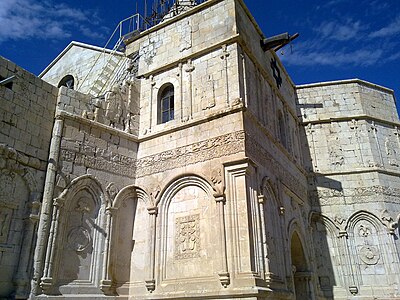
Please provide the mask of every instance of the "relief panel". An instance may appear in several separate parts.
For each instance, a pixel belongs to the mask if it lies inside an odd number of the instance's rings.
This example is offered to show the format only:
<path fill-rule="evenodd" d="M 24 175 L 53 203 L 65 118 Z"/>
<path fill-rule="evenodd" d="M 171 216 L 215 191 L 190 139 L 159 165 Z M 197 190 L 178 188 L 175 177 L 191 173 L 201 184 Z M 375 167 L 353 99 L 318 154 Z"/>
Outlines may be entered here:
<path fill-rule="evenodd" d="M 215 232 L 218 232 L 219 227 L 215 201 L 203 190 L 196 186 L 187 186 L 178 191 L 173 197 L 169 206 L 163 215 L 166 219 L 166 229 L 162 238 L 165 249 L 163 260 L 163 280 L 182 279 L 189 280 L 192 278 L 210 277 L 217 273 L 217 268 L 220 264 L 219 259 L 221 257 L 219 239 Z"/>

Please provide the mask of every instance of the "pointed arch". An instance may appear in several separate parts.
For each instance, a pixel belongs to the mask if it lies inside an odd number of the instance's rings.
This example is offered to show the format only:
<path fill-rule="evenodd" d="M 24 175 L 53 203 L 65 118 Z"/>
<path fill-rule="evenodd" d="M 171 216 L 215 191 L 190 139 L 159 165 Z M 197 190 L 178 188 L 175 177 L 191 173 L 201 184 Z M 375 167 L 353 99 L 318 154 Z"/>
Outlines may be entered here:
<path fill-rule="evenodd" d="M 109 204 L 110 202 L 103 190 L 101 183 L 93 176 L 88 174 L 73 179 L 70 183 L 57 198 L 65 201 L 65 208 L 68 209 L 71 204 L 69 200 L 74 198 L 76 194 L 82 190 L 87 190 L 93 197 L 93 198 L 99 206 Z"/>
<path fill-rule="evenodd" d="M 141 201 L 142 201 L 148 205 L 149 207 L 152 206 L 151 200 L 148 194 L 145 190 L 134 185 L 130 185 L 125 187 L 119 191 L 115 198 L 113 205 L 114 208 L 119 209 L 122 204 L 122 202 L 129 198 L 136 198 Z"/>
<path fill-rule="evenodd" d="M 146 268 L 148 257 L 143 255 L 147 253 L 149 257 L 149 242 L 151 238 L 151 227 L 148 208 L 153 207 L 149 196 L 146 191 L 141 188 L 134 185 L 130 185 L 123 188 L 115 197 L 113 208 L 114 209 L 112 221 L 111 252 L 111 261 L 109 270 L 111 279 L 116 290 L 119 295 L 124 295 L 129 294 L 129 282 L 131 287 L 136 286 L 142 288 L 147 275 Z"/>
<path fill-rule="evenodd" d="M 105 252 L 106 223 L 105 212 L 109 201 L 103 190 L 101 183 L 92 175 L 84 175 L 74 179 L 54 201 L 52 225 L 50 231 L 50 235 L 48 247 L 48 253 L 55 253 L 45 257 L 49 265 L 55 264 L 54 268 L 49 268 L 45 270 L 46 277 L 52 278 L 52 283 L 48 290 L 50 294 L 54 293 L 69 294 L 77 292 L 78 284 L 82 290 L 88 291 L 98 286 L 102 273 L 103 262 L 101 253 Z"/>
<path fill-rule="evenodd" d="M 311 211 L 309 215 L 309 225 L 311 225 L 315 222 L 319 222 L 318 221 L 325 225 L 325 226 L 333 236 L 337 235 L 340 230 L 341 230 L 339 226 L 332 221 L 329 217 L 325 215 L 315 211 Z"/>
<path fill-rule="evenodd" d="M 384 224 L 379 218 L 372 213 L 364 210 L 362 210 L 355 213 L 349 217 L 347 222 L 345 228 L 346 231 L 351 232 L 354 230 L 354 226 L 356 225 L 358 221 L 365 220 L 369 222 L 374 225 L 377 231 L 379 231 L 383 228 Z"/>

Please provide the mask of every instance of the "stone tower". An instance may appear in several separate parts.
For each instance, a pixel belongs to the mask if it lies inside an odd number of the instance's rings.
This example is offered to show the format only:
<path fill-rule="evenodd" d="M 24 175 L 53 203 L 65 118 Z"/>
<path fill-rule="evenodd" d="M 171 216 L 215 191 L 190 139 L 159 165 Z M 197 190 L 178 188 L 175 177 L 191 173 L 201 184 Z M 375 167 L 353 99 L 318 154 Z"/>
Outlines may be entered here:
<path fill-rule="evenodd" d="M 31 148 L 36 141 L 18 142 L 39 120 L 23 110 L 29 126 L 1 134 L 5 144 L 1 147 L 0 176 L 4 189 L 0 190 L 0 250 L 13 246 L 12 264 L 0 256 L 0 285 L 0 298 L 15 294 L 21 299 L 60 299 L 352 299 L 396 299 L 399 280 L 398 207 L 400 185 L 398 155 L 400 148 L 398 129 L 400 124 L 394 104 L 393 91 L 359 80 L 295 86 L 274 51 L 260 47 L 264 37 L 242 0 L 209 0 L 195 6 L 191 5 L 150 28 L 123 36 L 124 47 L 104 52 L 97 47 L 73 42 L 40 75 L 41 79 L 21 75 L 13 88 L 0 87 L 0 98 L 14 103 L 24 101 L 28 91 L 35 91 L 30 97 L 49 110 L 41 120 L 44 134 L 39 148 Z M 28 73 L 1 59 L 7 75 Z M 6 197 L 18 186 L 14 201 Z M 21 89 L 26 84 L 40 88 Z"/>

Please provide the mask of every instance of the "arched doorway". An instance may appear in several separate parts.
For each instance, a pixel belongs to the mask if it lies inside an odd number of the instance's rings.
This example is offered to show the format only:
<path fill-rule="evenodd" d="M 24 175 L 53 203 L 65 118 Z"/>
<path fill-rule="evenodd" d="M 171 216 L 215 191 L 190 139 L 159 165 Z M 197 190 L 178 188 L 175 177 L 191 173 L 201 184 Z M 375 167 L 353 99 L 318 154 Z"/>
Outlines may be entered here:
<path fill-rule="evenodd" d="M 293 284 L 295 296 L 295 299 L 298 300 L 313 299 L 311 290 L 310 285 L 311 274 L 309 270 L 305 255 L 303 246 L 299 236 L 297 232 L 294 232 L 291 239 L 291 256 L 293 276 Z"/>

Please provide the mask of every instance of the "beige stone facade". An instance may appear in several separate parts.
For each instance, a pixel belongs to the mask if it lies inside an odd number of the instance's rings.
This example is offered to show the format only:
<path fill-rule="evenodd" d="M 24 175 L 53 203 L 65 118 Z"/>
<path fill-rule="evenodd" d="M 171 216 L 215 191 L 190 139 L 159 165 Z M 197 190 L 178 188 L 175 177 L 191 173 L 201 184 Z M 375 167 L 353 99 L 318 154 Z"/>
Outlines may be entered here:
<path fill-rule="evenodd" d="M 354 80 L 295 86 L 273 50 L 264 52 L 260 46 L 262 34 L 242 0 L 208 0 L 129 39 L 125 53 L 103 52 L 95 47 L 74 42 L 37 78 L 4 59 L 0 59 L 0 76 L 4 79 L 16 74 L 11 86 L 0 86 L 1 111 L 0 143 L 0 298 L 41 299 L 398 299 L 399 280 L 400 160 L 399 122 L 392 91 L 360 80 Z"/>

